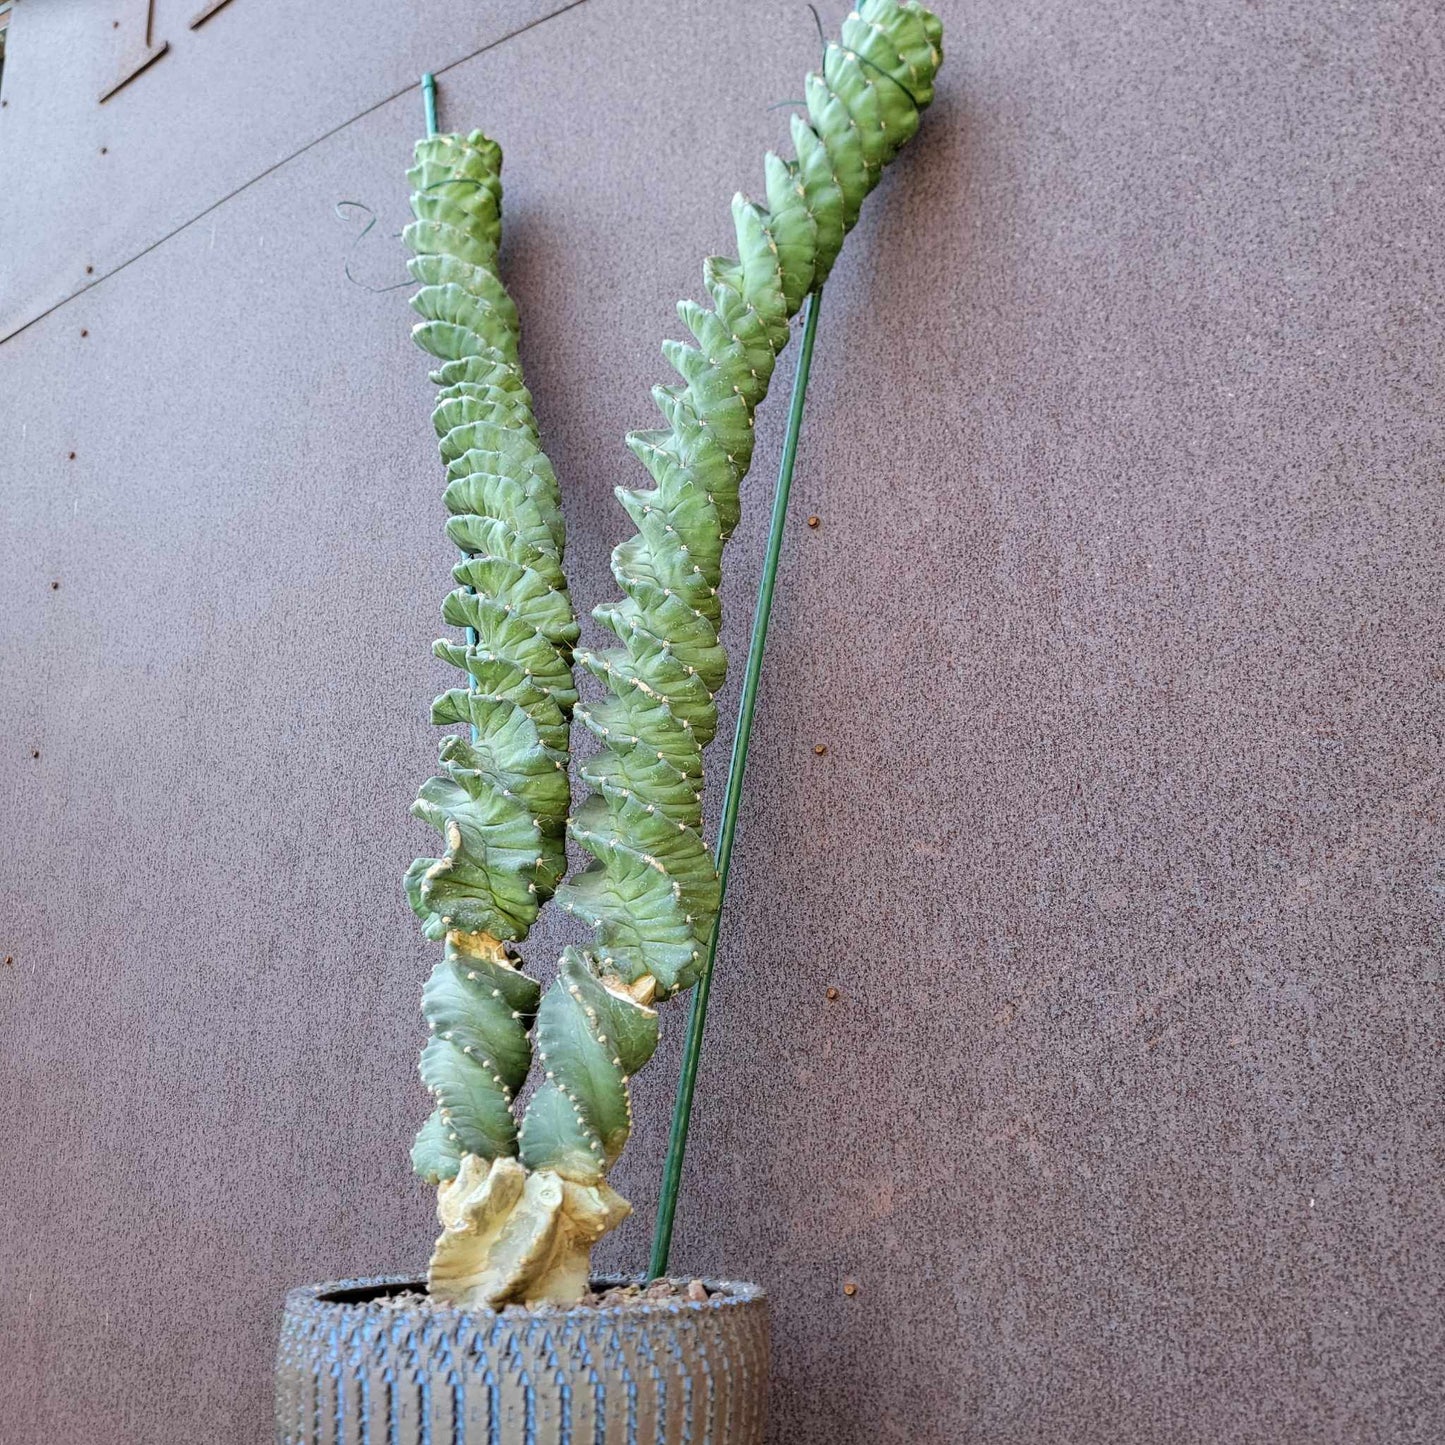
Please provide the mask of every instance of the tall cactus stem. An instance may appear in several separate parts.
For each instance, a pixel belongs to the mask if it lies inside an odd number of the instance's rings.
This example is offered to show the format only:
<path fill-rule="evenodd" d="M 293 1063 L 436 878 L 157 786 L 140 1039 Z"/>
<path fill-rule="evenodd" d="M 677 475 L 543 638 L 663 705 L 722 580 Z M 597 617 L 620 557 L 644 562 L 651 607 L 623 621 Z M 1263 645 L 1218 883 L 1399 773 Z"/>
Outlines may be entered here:
<path fill-rule="evenodd" d="M 496 271 L 501 229 L 501 150 L 479 131 L 466 136 L 430 134 L 418 143 L 411 171 L 413 221 L 402 234 L 413 255 L 407 267 L 421 286 L 410 303 L 420 316 L 413 339 L 440 363 L 431 380 L 440 388 L 432 418 L 448 483 L 443 494 L 449 538 L 462 552 L 441 611 L 445 621 L 464 632 L 465 641 L 439 640 L 433 652 L 460 670 L 466 682 L 433 701 L 432 722 L 469 729 L 441 741 L 439 773 L 424 783 L 412 811 L 443 835 L 444 856 L 417 859 L 405 877 L 407 894 L 429 937 L 446 941 L 445 953 L 424 990 L 422 1009 L 433 1034 L 421 1057 L 421 1075 L 436 1104 L 413 1149 L 413 1165 L 422 1177 L 438 1185 L 455 1177 L 468 1154 L 486 1161 L 518 1152 L 512 1103 L 532 1063 L 529 1029 L 539 1007 L 540 987 L 522 973 L 512 945 L 522 940 L 565 872 L 565 826 L 570 807 L 569 734 L 572 705 L 571 649 L 579 633 L 561 569 L 564 532 L 557 479 L 542 449 L 518 357 L 520 330 L 517 312 Z M 429 132 L 434 128 L 433 89 L 426 87 Z"/>
<path fill-rule="evenodd" d="M 719 883 L 719 907 L 711 929 L 704 964 L 692 998 L 659 1201 L 650 1264 L 650 1275 L 655 1278 L 666 1274 L 687 1143 L 721 923 L 721 907 L 726 894 L 740 801 L 784 532 L 822 298 L 822 287 L 807 296 L 801 345 L 796 364 L 788 420 L 773 505 L 766 554 L 758 590 L 726 786 L 716 854 Z"/>
<path fill-rule="evenodd" d="M 739 258 L 709 257 L 703 268 L 711 309 L 684 301 L 677 310 L 697 345 L 666 341 L 662 350 L 682 383 L 653 388 L 664 426 L 626 439 L 654 482 L 652 489 L 617 488 L 637 533 L 614 550 L 611 570 L 624 597 L 592 614 L 616 639 L 608 650 L 578 652 L 577 659 L 607 690 L 603 700 L 577 704 L 576 715 L 603 746 L 580 770 L 591 792 L 569 821 L 569 835 L 593 860 L 558 889 L 556 901 L 595 930 L 590 948 L 568 951 L 562 976 L 539 1003 L 534 1045 L 545 1073 L 523 1116 L 518 1142 L 521 1165 L 591 1188 L 601 1187 L 631 1128 L 628 1080 L 651 1054 L 657 1031 L 651 1006 L 699 983 L 714 949 L 722 879 L 702 836 L 703 750 L 718 730 L 717 697 L 727 673 L 719 599 L 724 548 L 740 517 L 740 484 L 752 461 L 755 417 L 798 312 L 822 285 L 887 162 L 916 132 L 941 58 L 941 22 L 914 0 L 862 0 L 805 84 L 807 118 L 793 117 L 794 160 L 766 156 L 766 207 L 738 194 L 731 205 Z M 760 636 L 746 710 L 754 706 L 761 662 Z M 738 812 L 735 790 L 724 838 L 729 855 Z"/>

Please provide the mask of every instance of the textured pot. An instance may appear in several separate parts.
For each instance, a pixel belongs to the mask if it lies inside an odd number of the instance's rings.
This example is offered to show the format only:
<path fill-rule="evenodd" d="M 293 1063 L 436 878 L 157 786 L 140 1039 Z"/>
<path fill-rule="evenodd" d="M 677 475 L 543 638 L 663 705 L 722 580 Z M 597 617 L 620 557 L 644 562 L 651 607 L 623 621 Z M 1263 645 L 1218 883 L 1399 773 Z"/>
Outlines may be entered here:
<path fill-rule="evenodd" d="M 276 1370 L 276 1441 L 282 1445 L 642 1445 L 760 1445 L 763 1435 L 769 1344 L 766 1295 L 752 1284 L 705 1280 L 712 1296 L 705 1302 L 678 1298 L 609 1307 L 497 1312 L 394 1304 L 390 1297 L 425 1287 L 414 1280 L 390 1278 L 329 1283 L 292 1290 L 286 1300 Z M 602 1289 L 628 1281 L 596 1280 Z"/>

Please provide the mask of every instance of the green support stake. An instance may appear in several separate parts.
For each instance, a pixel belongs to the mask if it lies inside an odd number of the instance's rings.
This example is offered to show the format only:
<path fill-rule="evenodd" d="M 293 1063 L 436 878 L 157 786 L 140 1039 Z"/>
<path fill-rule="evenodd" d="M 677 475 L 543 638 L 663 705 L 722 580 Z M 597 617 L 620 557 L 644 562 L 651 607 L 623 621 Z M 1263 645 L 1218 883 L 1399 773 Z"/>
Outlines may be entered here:
<path fill-rule="evenodd" d="M 705 962 L 692 998 L 684 1054 L 676 1094 L 650 1264 L 650 1277 L 657 1278 L 666 1273 L 686 1147 L 721 921 L 750 736 L 784 531 L 822 294 L 821 289 L 807 296 L 801 348 L 798 356 L 764 566 L 760 580 L 717 844 L 717 864 L 720 886 L 719 907 L 709 939 Z"/>

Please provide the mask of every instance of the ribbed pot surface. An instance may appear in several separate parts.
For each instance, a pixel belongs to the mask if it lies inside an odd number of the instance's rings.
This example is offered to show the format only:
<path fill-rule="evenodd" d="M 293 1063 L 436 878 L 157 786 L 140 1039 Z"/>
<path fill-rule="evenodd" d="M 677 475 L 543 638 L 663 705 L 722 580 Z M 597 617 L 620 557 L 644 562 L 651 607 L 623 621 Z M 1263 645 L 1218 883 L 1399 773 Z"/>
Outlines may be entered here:
<path fill-rule="evenodd" d="M 396 1304 L 391 1297 L 425 1287 L 414 1280 L 387 1278 L 328 1283 L 295 1289 L 286 1299 L 276 1371 L 276 1441 L 281 1445 L 643 1445 L 759 1445 L 763 1437 L 769 1346 L 767 1296 L 753 1284 L 707 1280 L 709 1300 L 667 1299 L 607 1307 L 508 1313 Z M 599 1290 L 628 1281 L 596 1280 Z"/>

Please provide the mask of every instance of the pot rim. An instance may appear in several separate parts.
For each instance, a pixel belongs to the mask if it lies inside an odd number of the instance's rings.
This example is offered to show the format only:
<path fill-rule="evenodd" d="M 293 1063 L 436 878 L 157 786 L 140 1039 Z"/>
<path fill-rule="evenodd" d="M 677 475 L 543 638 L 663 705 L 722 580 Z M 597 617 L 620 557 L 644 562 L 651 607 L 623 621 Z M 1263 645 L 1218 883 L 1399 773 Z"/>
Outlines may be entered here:
<path fill-rule="evenodd" d="M 553 1306 L 520 1316 L 485 1307 L 462 1307 L 440 1303 L 413 1304 L 403 1307 L 386 1303 L 388 1295 L 407 1290 L 426 1291 L 426 1281 L 410 1275 L 384 1275 L 322 1282 L 293 1288 L 285 1296 L 286 1313 L 300 1313 L 319 1309 L 389 1316 L 438 1317 L 547 1320 L 596 1319 L 728 1310 L 767 1304 L 767 1293 L 755 1283 L 699 1276 L 667 1276 L 668 1280 L 685 1285 L 697 1277 L 709 1291 L 709 1299 L 701 1301 L 680 1296 L 661 1299 L 638 1299 L 611 1305 Z M 589 1281 L 594 1290 L 648 1283 L 644 1275 L 599 1275 Z M 362 1291 L 384 1291 L 371 1298 L 344 1298 Z"/>

